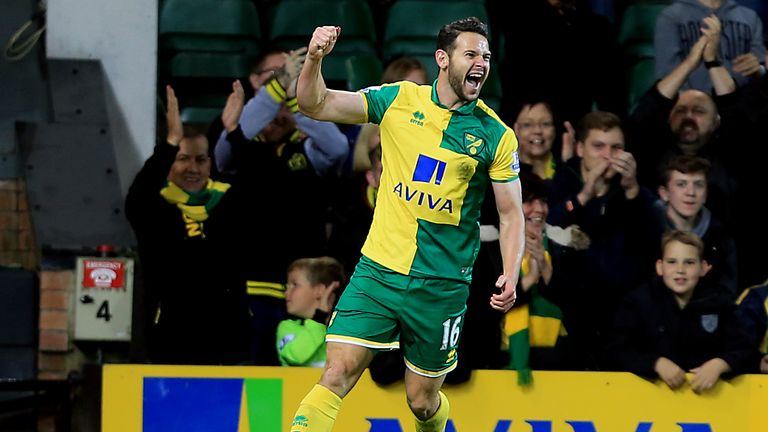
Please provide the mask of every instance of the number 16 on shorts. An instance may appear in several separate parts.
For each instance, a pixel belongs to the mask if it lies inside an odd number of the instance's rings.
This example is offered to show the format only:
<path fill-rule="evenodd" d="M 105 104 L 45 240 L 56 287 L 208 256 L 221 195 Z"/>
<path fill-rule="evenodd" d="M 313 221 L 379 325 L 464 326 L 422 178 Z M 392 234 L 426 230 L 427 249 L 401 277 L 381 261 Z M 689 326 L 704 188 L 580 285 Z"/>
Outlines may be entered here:
<path fill-rule="evenodd" d="M 456 317 L 447 319 L 442 323 L 443 329 L 442 341 L 440 350 L 446 350 L 455 348 L 458 343 L 461 331 L 461 323 L 463 316 L 462 315 Z"/>

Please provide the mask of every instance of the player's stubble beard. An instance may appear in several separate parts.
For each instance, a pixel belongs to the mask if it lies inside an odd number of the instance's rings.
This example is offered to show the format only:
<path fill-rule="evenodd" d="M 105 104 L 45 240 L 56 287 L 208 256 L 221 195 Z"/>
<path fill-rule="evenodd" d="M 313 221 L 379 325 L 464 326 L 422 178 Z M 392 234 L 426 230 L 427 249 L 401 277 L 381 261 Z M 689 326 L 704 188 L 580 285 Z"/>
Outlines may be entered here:
<path fill-rule="evenodd" d="M 452 67 L 452 63 L 449 58 L 449 62 L 447 68 L 448 80 L 449 84 L 456 95 L 461 102 L 466 103 L 471 102 L 475 99 L 470 99 L 465 95 L 464 90 L 464 81 L 466 74 L 462 74 L 458 71 Z M 478 91 L 478 98 L 479 96 L 479 91 L 482 87 L 482 83 Z"/>

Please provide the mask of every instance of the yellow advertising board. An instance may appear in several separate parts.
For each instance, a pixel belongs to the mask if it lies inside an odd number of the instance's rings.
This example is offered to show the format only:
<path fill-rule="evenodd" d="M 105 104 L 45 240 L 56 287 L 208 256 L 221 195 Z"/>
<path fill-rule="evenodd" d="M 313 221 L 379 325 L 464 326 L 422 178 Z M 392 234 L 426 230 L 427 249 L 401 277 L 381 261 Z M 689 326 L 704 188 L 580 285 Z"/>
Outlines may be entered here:
<path fill-rule="evenodd" d="M 518 387 L 514 371 L 475 371 L 469 383 L 444 387 L 451 402 L 451 414 L 447 432 L 768 432 L 768 376 L 749 375 L 722 382 L 711 392 L 703 395 L 694 394 L 688 386 L 673 392 L 660 383 L 649 382 L 628 373 L 534 372 L 534 385 L 528 388 Z M 312 368 L 106 365 L 103 372 L 102 432 L 211 431 L 254 432 L 287 432 L 298 403 L 319 378 L 321 370 Z M 407 407 L 402 383 L 381 387 L 373 383 L 366 371 L 356 387 L 345 399 L 334 430 L 344 432 L 413 432 L 412 416 Z"/>

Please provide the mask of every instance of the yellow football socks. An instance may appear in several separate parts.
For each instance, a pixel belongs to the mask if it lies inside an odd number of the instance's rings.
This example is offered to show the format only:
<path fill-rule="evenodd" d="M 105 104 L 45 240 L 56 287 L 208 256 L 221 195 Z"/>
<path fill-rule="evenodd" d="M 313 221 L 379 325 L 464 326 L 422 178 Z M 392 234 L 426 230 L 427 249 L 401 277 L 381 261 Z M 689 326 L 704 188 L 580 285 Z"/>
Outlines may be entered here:
<path fill-rule="evenodd" d="M 293 432 L 330 432 L 340 409 L 342 399 L 337 395 L 327 388 L 317 384 L 312 389 L 305 397 L 302 401 L 295 415 L 290 431 Z"/>
<path fill-rule="evenodd" d="M 441 392 L 439 392 L 440 398 L 440 405 L 434 415 L 430 418 L 423 421 L 416 418 L 416 432 L 444 432 L 448 420 L 450 408 L 450 405 L 446 396 Z"/>

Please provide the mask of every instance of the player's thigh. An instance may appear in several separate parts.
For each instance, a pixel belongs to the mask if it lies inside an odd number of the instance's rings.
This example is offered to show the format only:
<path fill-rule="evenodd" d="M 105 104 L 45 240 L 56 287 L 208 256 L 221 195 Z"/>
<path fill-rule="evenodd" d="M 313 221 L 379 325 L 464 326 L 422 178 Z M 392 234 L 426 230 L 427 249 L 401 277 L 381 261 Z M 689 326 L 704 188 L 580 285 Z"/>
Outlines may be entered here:
<path fill-rule="evenodd" d="M 327 332 L 326 341 L 353 344 L 372 349 L 396 349 L 399 345 L 398 307 L 404 302 L 404 288 L 407 284 L 408 277 L 383 270 L 374 266 L 367 266 L 362 262 L 356 269 L 341 297 L 331 318 Z"/>
<path fill-rule="evenodd" d="M 457 349 L 464 323 L 468 293 L 468 284 L 458 281 L 439 279 L 425 279 L 419 287 L 412 290 L 401 312 L 401 330 L 400 343 L 408 368 L 415 373 L 427 377 L 435 377 L 442 376 L 456 367 L 457 357 Z"/>

